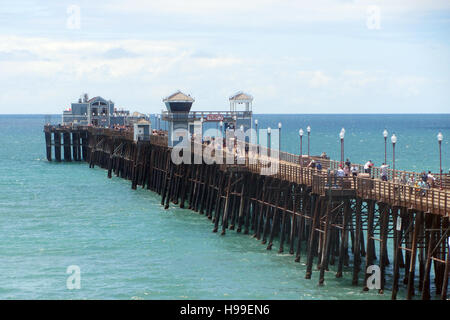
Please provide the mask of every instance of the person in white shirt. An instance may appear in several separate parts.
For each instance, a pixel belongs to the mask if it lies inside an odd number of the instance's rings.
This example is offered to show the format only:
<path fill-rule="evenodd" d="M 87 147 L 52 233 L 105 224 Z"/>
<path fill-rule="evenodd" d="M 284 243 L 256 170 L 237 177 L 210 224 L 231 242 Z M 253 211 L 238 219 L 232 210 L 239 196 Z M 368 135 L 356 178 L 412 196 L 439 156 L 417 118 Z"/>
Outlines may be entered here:
<path fill-rule="evenodd" d="M 385 163 L 384 162 L 380 168 L 381 170 L 381 178 L 383 181 L 387 181 L 388 179 L 388 175 L 387 170 L 389 166 Z"/>
<path fill-rule="evenodd" d="M 434 176 L 431 173 L 431 171 L 429 171 L 427 177 L 427 183 L 430 188 L 433 188 L 434 186 L 435 180 L 436 180 Z"/>
<path fill-rule="evenodd" d="M 351 168 L 351 170 L 352 176 L 356 177 L 358 174 L 358 172 L 359 170 L 357 165 L 353 165 Z"/>
<path fill-rule="evenodd" d="M 371 169 L 373 165 L 373 164 L 370 159 L 364 166 L 364 171 L 365 173 L 369 173 L 370 176 L 371 173 Z"/>
<path fill-rule="evenodd" d="M 345 172 L 342 167 L 343 166 L 339 166 L 339 169 L 337 171 L 337 177 L 345 177 Z"/>

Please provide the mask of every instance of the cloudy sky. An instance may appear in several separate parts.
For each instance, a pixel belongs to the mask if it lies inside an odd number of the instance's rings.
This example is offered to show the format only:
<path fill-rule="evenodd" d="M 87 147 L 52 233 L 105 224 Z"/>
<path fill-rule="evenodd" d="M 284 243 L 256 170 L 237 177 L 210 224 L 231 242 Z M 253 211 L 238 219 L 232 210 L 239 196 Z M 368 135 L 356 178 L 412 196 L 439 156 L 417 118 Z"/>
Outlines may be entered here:
<path fill-rule="evenodd" d="M 241 89 L 254 96 L 254 112 L 262 113 L 449 113 L 450 107 L 450 1 L 386 0 L 312 0 L 198 0 L 60 1 L 0 0 L 0 113 L 60 113 L 84 92 L 113 100 L 117 106 L 148 113 L 159 112 L 163 106 L 161 99 L 178 89 L 190 94 L 196 99 L 194 109 L 223 110 L 228 108 L 228 97 Z"/>

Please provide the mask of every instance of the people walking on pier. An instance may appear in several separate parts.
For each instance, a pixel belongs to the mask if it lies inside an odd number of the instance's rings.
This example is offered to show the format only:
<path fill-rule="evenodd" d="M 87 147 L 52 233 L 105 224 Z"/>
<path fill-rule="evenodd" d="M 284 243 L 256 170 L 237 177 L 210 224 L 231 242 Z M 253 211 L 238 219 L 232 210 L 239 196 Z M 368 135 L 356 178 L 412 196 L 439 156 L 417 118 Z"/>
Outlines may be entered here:
<path fill-rule="evenodd" d="M 409 177 L 407 181 L 407 185 L 411 187 L 414 187 L 415 183 L 413 175 L 409 175 Z"/>
<path fill-rule="evenodd" d="M 351 163 L 349 159 L 347 158 L 345 162 L 345 166 L 347 166 L 350 170 L 351 164 Z"/>
<path fill-rule="evenodd" d="M 371 160 L 369 160 L 364 166 L 364 171 L 365 173 L 369 173 L 369 177 L 371 174 L 371 170 L 374 164 L 373 164 Z"/>
<path fill-rule="evenodd" d="M 407 183 L 406 173 L 403 172 L 401 175 L 400 179 L 400 183 L 404 185 L 408 184 Z"/>
<path fill-rule="evenodd" d="M 346 176 L 344 169 L 343 171 L 342 165 L 340 165 L 338 170 L 337 171 L 337 177 L 341 178 L 345 177 L 345 174 Z"/>
<path fill-rule="evenodd" d="M 381 178 L 383 181 L 387 181 L 388 179 L 388 174 L 387 170 L 389 166 L 385 163 L 384 162 L 380 168 L 381 170 Z"/>
<path fill-rule="evenodd" d="M 428 176 L 426 172 L 424 170 L 421 175 L 421 180 L 426 183 L 428 179 Z"/>
<path fill-rule="evenodd" d="M 354 164 L 354 165 L 351 166 L 350 170 L 352 174 L 353 177 L 356 177 L 358 174 L 359 170 L 358 166 Z"/>
<path fill-rule="evenodd" d="M 427 191 L 429 188 L 428 184 L 424 181 L 422 181 L 424 180 L 420 181 L 419 185 L 420 191 L 420 195 L 422 196 L 426 196 Z"/>
<path fill-rule="evenodd" d="M 428 171 L 427 178 L 427 183 L 430 188 L 433 188 L 435 184 L 435 180 L 436 180 L 434 176 L 431 173 L 431 171 Z"/>
<path fill-rule="evenodd" d="M 350 174 L 350 166 L 346 165 L 345 165 L 343 169 L 346 177 L 348 177 Z"/>
<path fill-rule="evenodd" d="M 317 171 L 320 172 L 322 170 L 322 166 L 320 161 L 317 161 L 316 166 Z"/>

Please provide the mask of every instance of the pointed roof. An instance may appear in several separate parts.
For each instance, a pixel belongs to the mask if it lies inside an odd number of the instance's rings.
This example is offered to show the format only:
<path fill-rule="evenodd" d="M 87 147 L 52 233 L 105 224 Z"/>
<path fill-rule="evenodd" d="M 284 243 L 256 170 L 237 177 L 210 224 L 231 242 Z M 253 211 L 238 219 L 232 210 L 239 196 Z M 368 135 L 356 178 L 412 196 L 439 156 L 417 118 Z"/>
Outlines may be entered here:
<path fill-rule="evenodd" d="M 93 103 L 98 101 L 106 103 L 108 103 L 108 101 L 103 98 L 99 96 L 95 96 L 97 97 L 94 97 L 88 100 L 87 102 L 89 103 Z M 112 102 L 111 100 L 110 102 Z"/>
<path fill-rule="evenodd" d="M 163 102 L 194 102 L 195 100 L 189 95 L 184 94 L 184 93 L 179 90 L 174 93 L 163 99 Z"/>
<path fill-rule="evenodd" d="M 150 124 L 150 122 L 144 119 L 139 119 L 141 120 L 137 121 L 137 124 L 141 124 L 148 125 Z"/>
<path fill-rule="evenodd" d="M 240 91 L 236 93 L 229 98 L 230 101 L 250 100 L 251 102 L 253 99 L 253 97 L 249 94 L 245 93 L 241 91 Z"/>

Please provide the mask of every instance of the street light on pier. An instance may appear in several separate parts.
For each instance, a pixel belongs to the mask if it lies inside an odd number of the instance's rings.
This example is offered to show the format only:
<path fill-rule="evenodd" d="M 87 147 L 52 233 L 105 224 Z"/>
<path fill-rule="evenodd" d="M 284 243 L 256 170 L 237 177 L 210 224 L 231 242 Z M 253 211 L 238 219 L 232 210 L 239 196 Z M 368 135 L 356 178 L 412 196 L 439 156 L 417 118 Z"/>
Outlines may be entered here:
<path fill-rule="evenodd" d="M 440 189 L 443 189 L 442 170 L 442 163 L 441 150 L 441 146 L 443 139 L 443 135 L 440 131 L 437 136 L 439 146 L 439 150 L 440 168 Z"/>
<path fill-rule="evenodd" d="M 302 139 L 304 132 L 302 128 L 300 130 L 299 128 L 300 143 L 300 159 L 302 156 Z"/>
<path fill-rule="evenodd" d="M 339 134 L 340 139 L 341 143 L 341 164 L 343 167 L 344 159 L 344 144 L 345 130 L 346 129 L 342 128 Z"/>
<path fill-rule="evenodd" d="M 255 128 L 256 138 L 257 152 L 257 156 L 259 156 L 259 141 L 258 126 L 258 121 L 256 118 L 254 122 L 255 124 Z"/>
<path fill-rule="evenodd" d="M 387 142 L 388 132 L 386 129 L 383 131 L 383 135 L 385 144 L 385 156 L 384 163 L 387 164 Z"/>
<path fill-rule="evenodd" d="M 201 125 L 201 136 L 200 134 L 201 143 L 203 143 L 203 123 L 204 121 L 203 114 L 200 119 Z"/>
<path fill-rule="evenodd" d="M 220 133 L 219 138 L 220 136 L 219 140 L 221 144 L 221 147 L 223 147 L 223 121 L 220 121 L 219 123 Z"/>
<path fill-rule="evenodd" d="M 281 160 L 281 131 L 282 126 L 281 122 L 278 123 L 279 133 L 279 140 L 278 151 L 279 149 L 278 155 L 278 159 Z M 278 172 L 280 172 L 281 166 L 280 161 L 278 161 Z"/>
<path fill-rule="evenodd" d="M 397 137 L 396 137 L 395 133 L 394 133 L 391 138 L 391 140 L 393 147 L 393 180 L 395 183 L 395 145 L 397 141 Z"/>
<path fill-rule="evenodd" d="M 278 147 L 280 152 L 281 150 L 281 133 L 282 123 L 280 122 L 278 123 L 279 133 L 279 145 Z"/>
<path fill-rule="evenodd" d="M 310 138 L 311 128 L 308 124 L 307 128 L 308 138 L 308 158 L 310 155 Z"/>
<path fill-rule="evenodd" d="M 268 138 L 268 144 L 267 148 L 268 152 L 268 157 L 270 157 L 270 153 L 271 139 L 271 129 L 269 126 L 267 130 Z"/>

